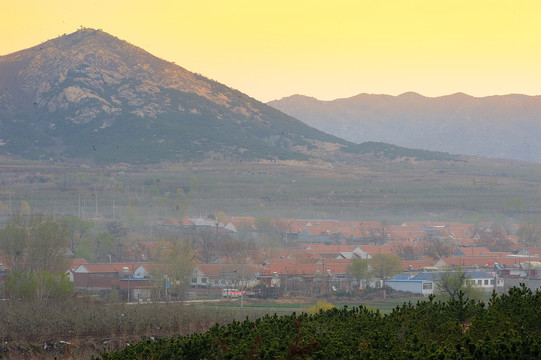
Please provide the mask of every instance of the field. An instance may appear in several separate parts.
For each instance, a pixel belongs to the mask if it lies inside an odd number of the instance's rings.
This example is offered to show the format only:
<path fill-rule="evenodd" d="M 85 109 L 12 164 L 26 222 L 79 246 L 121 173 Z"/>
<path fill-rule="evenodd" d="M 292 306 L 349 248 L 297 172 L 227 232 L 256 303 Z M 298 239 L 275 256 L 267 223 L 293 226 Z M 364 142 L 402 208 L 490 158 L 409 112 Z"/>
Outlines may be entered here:
<path fill-rule="evenodd" d="M 516 221 L 526 214 L 538 214 L 541 210 L 541 164 L 514 161 L 468 158 L 460 161 L 423 161 L 359 160 L 356 165 L 317 163 L 215 163 L 163 164 L 151 166 L 130 166 L 125 164 L 103 167 L 84 165 L 20 161 L 4 158 L 0 163 L 0 215 L 5 220 L 8 213 L 23 210 L 56 215 L 77 215 L 87 218 L 117 219 L 123 221 L 128 227 L 145 232 L 158 218 L 213 214 L 221 210 L 228 215 L 243 215 L 300 218 L 331 218 L 341 220 L 368 220 L 385 221 L 391 224 L 407 221 L 460 221 L 474 223 L 481 221 Z"/>

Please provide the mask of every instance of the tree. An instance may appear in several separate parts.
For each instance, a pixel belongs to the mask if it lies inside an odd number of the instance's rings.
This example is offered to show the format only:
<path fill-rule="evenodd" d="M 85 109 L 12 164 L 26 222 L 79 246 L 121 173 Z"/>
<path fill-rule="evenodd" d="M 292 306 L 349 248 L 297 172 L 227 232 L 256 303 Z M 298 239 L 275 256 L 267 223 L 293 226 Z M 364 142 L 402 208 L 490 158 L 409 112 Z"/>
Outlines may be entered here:
<path fill-rule="evenodd" d="M 387 240 L 386 231 L 386 223 L 387 222 L 383 221 L 378 224 L 370 227 L 367 229 L 361 229 L 362 231 L 362 236 L 365 238 L 371 239 L 374 243 L 378 244 L 382 244 Z"/>
<path fill-rule="evenodd" d="M 355 279 L 359 280 L 359 284 L 361 287 L 365 281 L 370 278 L 370 268 L 368 260 L 364 259 L 356 258 L 352 259 L 347 269 L 348 273 Z"/>
<path fill-rule="evenodd" d="M 108 222 L 106 225 L 107 231 L 116 239 L 118 239 L 122 237 L 127 235 L 127 230 L 120 221 L 113 221 L 112 222 Z"/>
<path fill-rule="evenodd" d="M 26 215 L 30 215 L 31 211 L 31 210 L 30 206 L 28 202 L 24 200 L 22 200 L 21 203 L 21 213 Z"/>
<path fill-rule="evenodd" d="M 227 216 L 225 212 L 223 211 L 218 211 L 213 214 L 215 216 L 212 218 L 218 222 L 225 223 L 226 219 L 227 221 Z"/>
<path fill-rule="evenodd" d="M 30 245 L 30 240 L 26 230 L 29 225 L 29 219 L 19 214 L 14 214 L 4 228 L 0 229 L 0 249 L 4 254 L 4 261 L 11 272 L 25 272 L 27 264 L 28 258 L 27 252 Z"/>
<path fill-rule="evenodd" d="M 154 271 L 153 272 L 155 277 L 160 278 L 164 277 L 166 282 L 169 284 L 170 294 L 177 299 L 183 299 L 189 284 L 190 276 L 194 268 L 194 263 L 195 253 L 191 241 L 184 238 L 175 238 L 171 235 L 167 239 L 159 243 L 156 252 L 153 256 Z M 157 284 L 161 283 L 159 280 Z"/>
<path fill-rule="evenodd" d="M 397 253 L 401 258 L 402 259 L 406 261 L 411 261 L 419 259 L 419 255 L 416 250 L 414 246 L 410 245 L 398 245 L 397 248 Z"/>
<path fill-rule="evenodd" d="M 372 268 L 372 272 L 374 276 L 384 281 L 388 279 L 399 271 L 401 270 L 401 262 L 399 258 L 395 255 L 391 254 L 386 254 L 378 253 L 373 256 L 369 261 L 369 263 Z"/>
<path fill-rule="evenodd" d="M 425 254 L 435 259 L 447 258 L 451 255 L 452 251 L 452 246 L 446 243 L 444 239 L 437 237 L 430 237 L 425 239 L 425 245 L 424 250 Z"/>
<path fill-rule="evenodd" d="M 476 237 L 475 245 L 481 247 L 485 247 L 492 251 L 510 251 L 513 247 L 513 242 L 508 239 L 508 234 L 506 229 L 503 226 L 493 225 L 488 228 L 483 229 L 476 225 L 474 236 Z"/>
<path fill-rule="evenodd" d="M 272 228 L 272 222 L 271 218 L 264 216 L 257 216 L 254 220 L 254 224 L 257 230 L 263 232 L 270 231 Z"/>
<path fill-rule="evenodd" d="M 241 263 L 245 262 L 246 256 L 249 250 L 254 248 L 250 244 L 238 239 L 227 236 L 220 240 L 216 247 L 218 251 L 225 257 L 227 262 L 233 261 L 237 263 Z"/>
<path fill-rule="evenodd" d="M 93 250 L 93 256 L 98 262 L 102 262 L 102 259 L 104 255 L 108 257 L 109 262 L 112 262 L 112 257 L 114 254 L 115 245 L 116 239 L 110 233 L 106 232 L 99 232 L 95 237 L 92 245 L 91 246 Z"/>
<path fill-rule="evenodd" d="M 72 215 L 73 216 L 66 216 L 59 219 L 59 222 L 67 227 L 69 233 L 70 245 L 70 250 L 75 253 L 78 244 L 85 235 L 91 230 L 94 225 L 92 222 L 84 220 Z"/>
<path fill-rule="evenodd" d="M 518 232 L 519 242 L 525 246 L 532 247 L 536 245 L 540 242 L 541 236 L 541 222 L 539 218 L 528 216 L 521 222 Z"/>
<path fill-rule="evenodd" d="M 68 232 L 65 226 L 55 221 L 50 217 L 45 218 L 40 215 L 25 216 L 18 214 L 14 214 L 10 219 L 3 229 L 0 229 L 0 249 L 5 253 L 5 260 L 11 271 L 15 271 L 28 273 L 35 272 L 39 270 L 46 270 L 56 273 L 62 273 L 68 269 L 68 264 L 65 255 L 68 245 Z"/>
<path fill-rule="evenodd" d="M 480 294 L 479 290 L 474 288 L 472 284 L 469 280 L 471 278 L 460 266 L 456 269 L 446 269 L 440 273 L 440 278 L 435 281 L 436 287 L 437 290 L 452 298 L 458 295 L 459 292 L 462 291 L 466 297 L 472 298 L 473 297 L 478 298 Z"/>
<path fill-rule="evenodd" d="M 217 227 L 213 229 L 209 228 L 205 229 L 205 228 L 195 230 L 191 236 L 191 240 L 192 242 L 198 250 L 199 260 L 203 262 L 208 263 L 215 258 L 217 247 L 223 237 L 223 233 Z"/>
<path fill-rule="evenodd" d="M 287 234 L 291 231 L 291 227 L 292 225 L 290 221 L 285 219 L 275 219 L 272 221 L 272 225 L 276 231 L 279 235 L 280 239 L 280 243 L 284 245 L 282 246 L 288 247 L 288 243 Z"/>
<path fill-rule="evenodd" d="M 110 254 L 115 256 L 118 260 L 122 259 L 121 244 L 120 240 L 126 236 L 128 232 L 121 222 L 117 221 L 107 222 L 106 227 L 108 232 L 114 239 L 114 243 L 116 246 L 116 250 L 114 246 L 110 249 Z"/>
<path fill-rule="evenodd" d="M 177 218 L 180 219 L 184 216 L 189 208 L 190 204 L 190 202 L 186 197 L 183 192 L 182 188 L 178 188 L 174 202 L 175 213 Z"/>
<path fill-rule="evenodd" d="M 71 290 L 66 284 L 66 273 L 70 267 L 65 255 L 69 242 L 69 233 L 65 225 L 55 221 L 50 217 L 44 217 L 40 215 L 34 215 L 28 216 L 17 214 L 11 217 L 6 225 L 0 231 L 0 249 L 4 254 L 4 259 L 10 270 L 6 283 L 7 292 L 13 297 L 22 298 L 35 298 L 40 300 L 45 298 L 57 296 L 64 292 L 57 289 Z"/>
<path fill-rule="evenodd" d="M 64 274 L 69 268 L 69 264 L 66 257 L 66 251 L 69 245 L 69 233 L 67 228 L 63 225 L 53 220 L 52 217 L 45 219 L 38 217 L 29 232 L 30 241 L 28 250 L 30 271 L 34 272 L 43 271 L 49 271 L 54 274 Z"/>

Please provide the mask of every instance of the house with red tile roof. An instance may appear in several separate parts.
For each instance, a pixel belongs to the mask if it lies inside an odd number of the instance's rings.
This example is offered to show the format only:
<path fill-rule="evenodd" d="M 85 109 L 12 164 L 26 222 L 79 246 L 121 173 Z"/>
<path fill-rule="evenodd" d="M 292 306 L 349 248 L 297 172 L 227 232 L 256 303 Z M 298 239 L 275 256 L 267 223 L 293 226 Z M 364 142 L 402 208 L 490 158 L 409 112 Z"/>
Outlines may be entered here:
<path fill-rule="evenodd" d="M 142 263 L 108 263 L 94 264 L 82 263 L 73 272 L 73 281 L 76 289 L 87 290 L 91 291 L 108 290 L 115 288 L 120 289 L 121 287 L 120 279 L 133 277 L 133 273 Z"/>

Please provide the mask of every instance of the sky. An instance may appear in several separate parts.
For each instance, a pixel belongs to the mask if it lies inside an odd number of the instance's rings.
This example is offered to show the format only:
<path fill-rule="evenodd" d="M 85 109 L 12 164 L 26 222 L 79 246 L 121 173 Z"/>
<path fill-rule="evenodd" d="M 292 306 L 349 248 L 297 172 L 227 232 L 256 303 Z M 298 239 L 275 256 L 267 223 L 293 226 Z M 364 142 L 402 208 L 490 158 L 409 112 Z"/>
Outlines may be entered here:
<path fill-rule="evenodd" d="M 75 31 L 81 27 L 99 29 L 146 50 L 154 55 L 241 91 L 264 102 L 296 94 L 301 94 L 327 100 L 350 97 L 362 93 L 398 95 L 410 91 L 433 97 L 462 92 L 475 96 L 485 96 L 515 93 L 541 95 L 541 0 L 370 0 L 272 0 L 144 0 L 0 0 L 0 55 L 8 54 Z"/>

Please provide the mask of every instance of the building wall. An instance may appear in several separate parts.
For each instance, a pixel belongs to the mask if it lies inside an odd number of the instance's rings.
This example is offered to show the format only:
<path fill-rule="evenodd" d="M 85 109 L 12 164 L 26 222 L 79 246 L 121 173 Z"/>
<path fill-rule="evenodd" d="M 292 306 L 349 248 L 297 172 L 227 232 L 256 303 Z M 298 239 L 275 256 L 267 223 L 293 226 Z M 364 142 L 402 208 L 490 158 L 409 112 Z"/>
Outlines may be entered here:
<path fill-rule="evenodd" d="M 73 273 L 74 283 L 75 288 L 99 289 L 103 289 L 120 288 L 119 280 L 116 273 Z"/>
<path fill-rule="evenodd" d="M 387 280 L 386 285 L 396 290 L 401 291 L 405 291 L 420 294 L 426 296 L 434 292 L 434 286 L 433 282 L 429 281 L 411 281 L 413 280 L 405 281 L 399 281 Z"/>

